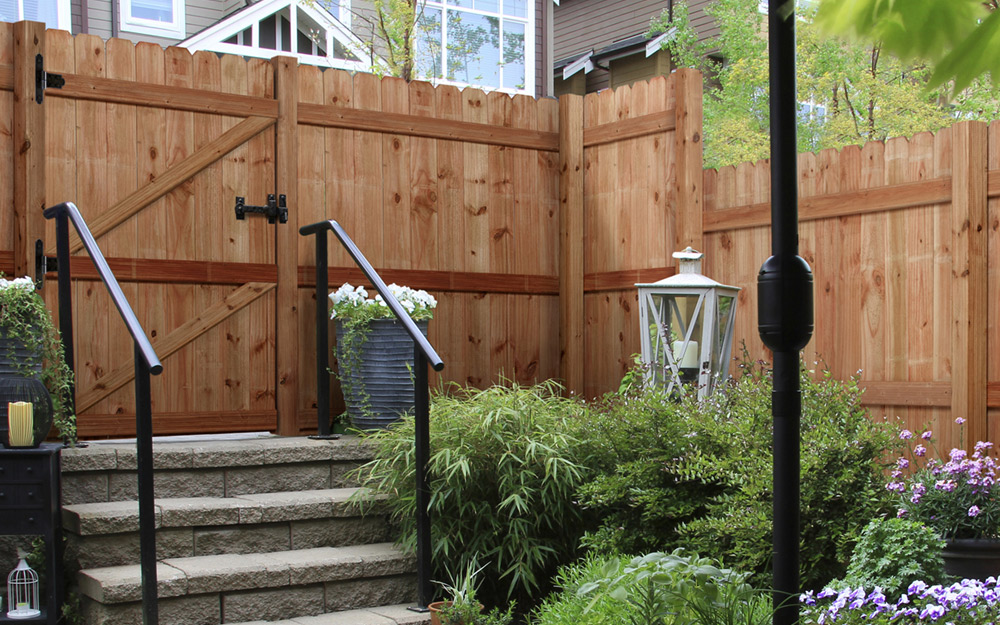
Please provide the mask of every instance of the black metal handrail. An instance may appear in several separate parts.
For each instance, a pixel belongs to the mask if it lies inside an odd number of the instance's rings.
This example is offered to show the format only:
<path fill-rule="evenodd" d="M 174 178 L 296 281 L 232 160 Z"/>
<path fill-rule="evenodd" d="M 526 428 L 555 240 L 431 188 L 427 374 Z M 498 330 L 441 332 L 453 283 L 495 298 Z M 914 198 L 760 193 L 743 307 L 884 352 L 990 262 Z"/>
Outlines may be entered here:
<path fill-rule="evenodd" d="M 329 436 L 329 346 L 327 309 L 326 304 L 328 286 L 328 256 L 326 231 L 333 231 L 352 258 L 404 327 L 414 342 L 416 505 L 418 609 L 425 611 L 432 598 L 429 500 L 430 490 L 426 467 L 429 456 L 429 384 L 427 366 L 432 366 L 436 372 L 444 368 L 444 363 L 379 275 L 343 228 L 333 219 L 301 227 L 299 231 L 302 236 L 316 235 L 316 313 L 317 335 L 317 417 L 320 436 Z"/>
<path fill-rule="evenodd" d="M 43 210 L 45 218 L 56 220 L 58 288 L 60 328 L 68 366 L 74 370 L 73 338 L 69 238 L 69 222 L 73 224 L 78 234 L 134 341 L 139 522 L 140 526 L 140 564 L 142 583 L 143 625 L 155 625 L 158 621 L 156 563 L 151 397 L 150 375 L 161 374 L 163 367 L 80 212 L 73 203 L 66 202 Z"/>

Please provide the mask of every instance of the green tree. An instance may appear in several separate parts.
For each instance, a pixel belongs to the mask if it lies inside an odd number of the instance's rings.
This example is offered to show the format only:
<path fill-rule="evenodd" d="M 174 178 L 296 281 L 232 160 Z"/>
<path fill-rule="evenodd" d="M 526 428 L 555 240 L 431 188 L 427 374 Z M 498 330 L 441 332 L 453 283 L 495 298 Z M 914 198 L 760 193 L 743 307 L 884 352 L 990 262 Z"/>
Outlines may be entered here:
<path fill-rule="evenodd" d="M 1000 112 L 1000 104 L 981 76 L 950 100 L 944 87 L 928 88 L 933 70 L 923 61 L 905 62 L 886 52 L 883 44 L 829 37 L 814 24 L 814 11 L 807 8 L 800 11 L 797 24 L 797 85 L 801 108 L 798 137 L 800 151 L 814 151 L 940 129 L 960 119 L 994 119 Z M 707 9 L 720 28 L 719 38 L 699 44 L 684 6 L 675 6 L 673 23 L 664 13 L 651 23 L 651 33 L 663 32 L 672 27 L 678 31 L 665 45 L 679 65 L 698 68 L 711 78 L 705 92 L 705 166 L 714 167 L 767 158 L 769 151 L 768 70 L 766 16 L 758 10 L 758 0 L 718 0 Z"/>
<path fill-rule="evenodd" d="M 996 0 L 822 0 L 817 17 L 818 23 L 829 32 L 853 37 L 863 41 L 876 42 L 887 52 L 905 60 L 928 59 L 935 68 L 929 82 L 931 87 L 941 87 L 951 82 L 956 94 L 984 79 L 986 73 L 990 73 L 994 89 L 1000 85 L 1000 12 L 996 11 L 1000 3 Z"/>

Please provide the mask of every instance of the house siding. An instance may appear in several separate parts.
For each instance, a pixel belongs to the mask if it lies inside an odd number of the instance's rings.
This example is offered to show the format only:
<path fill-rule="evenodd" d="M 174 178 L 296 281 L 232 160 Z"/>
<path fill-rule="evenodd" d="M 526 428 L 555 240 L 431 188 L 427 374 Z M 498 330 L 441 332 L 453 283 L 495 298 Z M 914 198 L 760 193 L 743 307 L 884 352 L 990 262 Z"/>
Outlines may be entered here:
<path fill-rule="evenodd" d="M 582 54 L 591 49 L 598 50 L 619 41 L 648 31 L 650 20 L 668 8 L 669 4 L 666 0 L 636 0 L 629 2 L 618 0 L 563 0 L 554 10 L 554 37 L 553 44 L 555 61 Z M 699 40 L 711 39 L 718 35 L 718 29 L 713 20 L 704 10 L 713 0 L 688 0 L 690 21 L 699 34 Z"/>
<path fill-rule="evenodd" d="M 628 3 L 617 0 L 563 0 L 554 10 L 553 62 L 579 56 L 591 50 L 597 51 L 614 43 L 648 31 L 650 20 L 668 8 L 669 4 L 666 0 L 634 0 Z M 690 20 L 702 40 L 715 38 L 719 32 L 713 18 L 706 13 L 705 8 L 714 0 L 688 0 Z M 586 91 L 592 92 L 611 87 L 609 73 L 604 69 L 596 68 L 586 75 Z"/>
<path fill-rule="evenodd" d="M 113 23 L 112 0 L 83 0 L 88 2 L 87 18 L 87 32 L 106 39 L 115 36 L 135 42 L 150 42 L 165 46 L 175 45 L 180 39 L 158 37 L 121 30 Z M 229 14 L 226 11 L 234 2 L 217 0 L 188 0 L 185 7 L 186 37 L 196 33 L 213 24 Z M 77 30 L 74 23 L 74 32 L 82 32 Z M 234 8 L 239 9 L 240 4 Z"/>

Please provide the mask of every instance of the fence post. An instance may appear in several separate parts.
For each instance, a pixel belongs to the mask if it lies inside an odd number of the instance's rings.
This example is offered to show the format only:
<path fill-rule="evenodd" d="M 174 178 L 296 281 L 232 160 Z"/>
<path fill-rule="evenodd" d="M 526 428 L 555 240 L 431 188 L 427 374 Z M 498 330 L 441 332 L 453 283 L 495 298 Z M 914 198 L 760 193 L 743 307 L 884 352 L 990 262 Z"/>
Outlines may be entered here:
<path fill-rule="evenodd" d="M 559 160 L 560 236 L 559 297 L 560 305 L 560 374 L 568 391 L 582 396 L 584 389 L 584 250 L 584 178 L 583 155 L 584 98 L 574 95 L 564 95 L 559 98 Z"/>
<path fill-rule="evenodd" d="M 702 127 L 703 117 L 702 105 L 703 89 L 701 72 L 689 69 L 678 69 L 673 73 L 675 100 L 675 121 L 676 205 L 675 223 L 676 251 L 691 246 L 700 251 L 704 251 L 703 236 L 703 161 Z"/>
<path fill-rule="evenodd" d="M 966 444 L 970 447 L 977 441 L 988 439 L 987 416 L 987 241 L 987 124 L 968 121 L 953 125 L 952 206 L 953 281 L 952 286 L 953 316 L 952 365 L 952 418 L 965 417 L 967 424 Z"/>
<path fill-rule="evenodd" d="M 45 178 L 45 103 L 36 101 L 36 56 L 43 54 L 45 38 L 45 24 L 37 22 L 21 21 L 14 24 L 14 104 L 13 119 L 14 169 L 14 275 L 18 277 L 28 275 L 34 277 L 34 263 L 35 241 L 44 238 Z"/>
<path fill-rule="evenodd" d="M 277 267 L 276 310 L 276 386 L 277 434 L 285 436 L 299 435 L 298 412 L 298 385 L 299 381 L 298 362 L 299 337 L 298 302 L 298 251 L 299 207 L 297 203 L 298 168 L 297 113 L 298 91 L 298 64 L 296 58 L 279 56 L 272 59 L 275 72 L 275 93 L 278 104 L 278 116 L 275 142 L 276 194 L 285 194 L 288 208 L 288 223 L 275 225 L 275 259 Z"/>

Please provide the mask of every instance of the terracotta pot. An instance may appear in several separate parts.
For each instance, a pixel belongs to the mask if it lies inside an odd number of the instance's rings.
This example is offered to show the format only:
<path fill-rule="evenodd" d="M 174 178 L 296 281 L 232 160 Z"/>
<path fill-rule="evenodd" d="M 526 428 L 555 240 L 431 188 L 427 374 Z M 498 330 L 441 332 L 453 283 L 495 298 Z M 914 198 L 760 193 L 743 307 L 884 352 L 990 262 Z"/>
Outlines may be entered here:
<path fill-rule="evenodd" d="M 449 601 L 438 601 L 427 604 L 430 615 L 431 625 L 442 625 L 440 618 L 440 613 L 443 608 L 448 606 L 452 603 Z M 484 605 L 480 604 L 479 605 L 480 612 L 484 609 Z"/>
<path fill-rule="evenodd" d="M 428 604 L 428 608 L 430 615 L 431 625 L 441 625 L 439 614 L 442 608 L 450 604 L 448 601 L 439 601 Z"/>
<path fill-rule="evenodd" d="M 1000 576 L 1000 540 L 988 539 L 953 539 L 947 541 L 943 554 L 945 562 L 945 569 L 948 574 L 964 579 L 977 579 L 982 580 L 992 576 Z"/>

